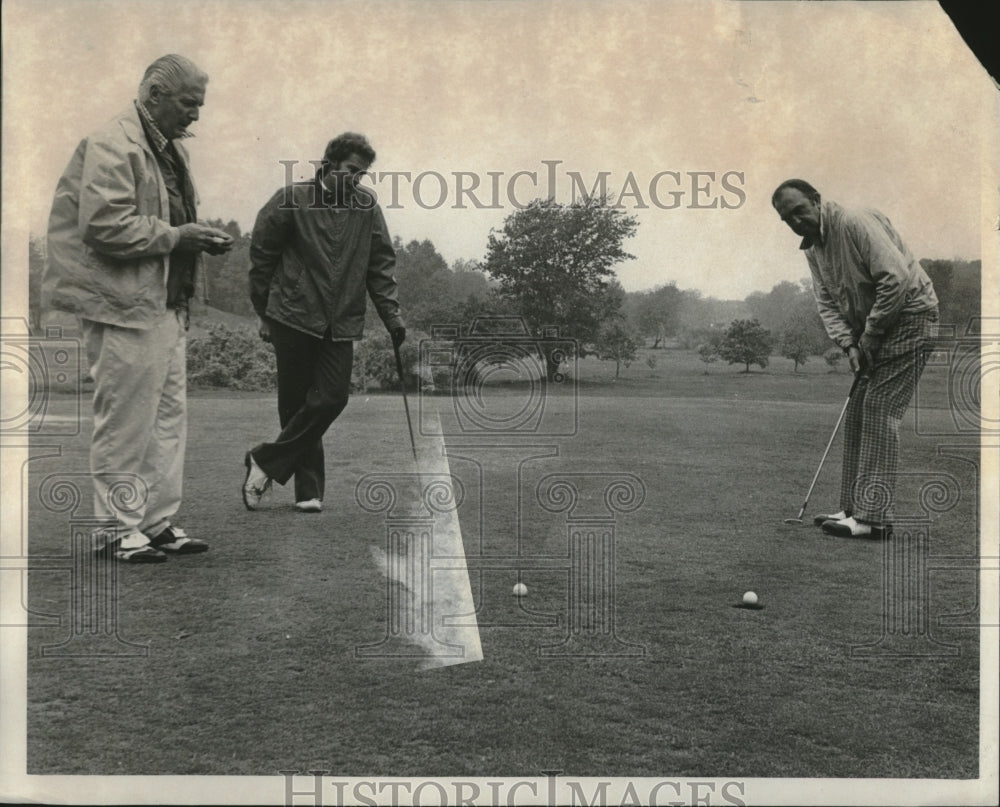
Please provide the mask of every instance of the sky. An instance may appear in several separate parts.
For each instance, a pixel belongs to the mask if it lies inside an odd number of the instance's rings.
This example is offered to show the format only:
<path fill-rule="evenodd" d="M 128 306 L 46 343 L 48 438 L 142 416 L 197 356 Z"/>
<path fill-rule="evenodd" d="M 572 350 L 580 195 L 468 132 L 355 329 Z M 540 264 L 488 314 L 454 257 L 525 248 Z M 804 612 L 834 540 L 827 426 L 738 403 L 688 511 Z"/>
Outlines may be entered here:
<path fill-rule="evenodd" d="M 796 239 L 770 207 L 770 191 L 788 176 L 808 178 L 828 199 L 885 211 L 917 257 L 977 259 L 981 254 L 983 162 L 993 151 L 996 111 L 992 83 L 934 2 L 865 3 L 675 2 L 567 0 L 392 0 L 327 2 L 24 0 L 4 3 L 4 222 L 14 209 L 19 229 L 42 234 L 55 183 L 80 138 L 129 105 L 146 65 L 166 52 L 192 57 L 210 76 L 206 102 L 189 145 L 204 218 L 234 219 L 248 231 L 259 208 L 288 177 L 305 178 L 328 139 L 345 130 L 365 132 L 379 154 L 372 170 L 391 231 L 405 241 L 429 239 L 448 261 L 484 258 L 488 235 L 522 204 L 542 195 L 570 202 L 575 182 L 589 192 L 604 174 L 609 191 L 640 224 L 626 248 L 636 258 L 618 266 L 618 277 L 629 292 L 668 283 L 733 300 L 808 275 Z M 458 190 L 478 181 L 481 208 Z M 387 172 L 399 172 L 395 195 Z"/>

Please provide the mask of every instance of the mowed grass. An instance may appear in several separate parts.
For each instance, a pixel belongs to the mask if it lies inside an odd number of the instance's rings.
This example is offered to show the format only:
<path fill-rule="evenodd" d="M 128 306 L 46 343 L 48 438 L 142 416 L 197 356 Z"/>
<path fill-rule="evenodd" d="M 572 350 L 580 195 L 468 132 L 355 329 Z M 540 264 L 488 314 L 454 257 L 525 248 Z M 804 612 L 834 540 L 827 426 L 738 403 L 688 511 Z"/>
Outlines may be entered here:
<path fill-rule="evenodd" d="M 920 513 L 920 487 L 943 474 L 961 491 L 961 499 L 926 522 L 930 555 L 926 600 L 901 606 L 928 619 L 924 656 L 906 657 L 909 637 L 892 646 L 883 617 L 883 545 L 825 537 L 814 526 L 789 527 L 781 520 L 796 515 L 849 387 L 849 378 L 815 361 L 797 375 L 778 361 L 765 373 L 704 365 L 690 354 L 655 350 L 656 367 L 636 362 L 612 384 L 613 365 L 586 360 L 578 365 L 579 396 L 567 387 L 545 402 L 552 417 L 579 416 L 574 436 L 505 439 L 506 448 L 475 447 L 473 439 L 450 438 L 451 468 L 468 493 L 459 511 L 485 655 L 483 661 L 424 671 L 416 658 L 360 659 L 354 651 L 387 635 L 386 586 L 370 550 L 385 545 L 386 521 L 355 503 L 355 486 L 365 474 L 411 470 L 402 401 L 395 395 L 357 395 L 326 437 L 328 472 L 326 511 L 316 516 L 295 513 L 290 487 L 277 489 L 264 511 L 245 512 L 239 497 L 244 450 L 276 432 L 275 397 L 193 392 L 182 526 L 211 543 L 211 552 L 150 567 L 118 567 L 119 637 L 148 648 L 147 656 L 60 658 L 41 654 L 70 635 L 70 573 L 38 570 L 30 575 L 29 603 L 36 614 L 62 618 L 62 623 L 29 631 L 28 764 L 34 774 L 270 774 L 292 769 L 372 776 L 523 776 L 558 769 L 568 776 L 880 777 L 974 778 L 978 775 L 979 667 L 976 575 L 953 561 L 977 554 L 977 455 L 947 409 L 947 372 L 934 368 L 925 375 L 920 431 L 912 410 L 903 426 L 899 513 Z M 539 483 L 550 474 L 577 475 L 583 511 L 601 511 L 595 474 L 636 476 L 646 489 L 641 508 L 615 516 L 616 642 L 605 646 L 643 655 L 552 658 L 540 650 L 565 640 L 570 606 L 568 572 L 557 565 L 521 573 L 530 593 L 521 601 L 510 595 L 516 571 L 480 569 L 482 556 L 558 557 L 567 554 L 567 515 L 542 510 L 536 494 Z M 86 472 L 89 420 L 78 437 L 61 440 L 61 454 L 31 462 L 30 553 L 39 560 L 68 554 L 70 515 L 41 506 L 35 492 L 48 474 Z M 839 439 L 806 513 L 836 508 L 840 453 Z M 757 591 L 765 608 L 755 611 L 732 607 L 746 590 Z M 523 387 L 491 390 L 515 412 Z M 851 652 L 863 644 L 882 649 L 871 658 Z M 952 570 L 934 569 L 935 558 L 950 558 Z M 437 398 L 447 425 L 451 400 Z M 52 412 L 72 403 L 56 398 Z"/>

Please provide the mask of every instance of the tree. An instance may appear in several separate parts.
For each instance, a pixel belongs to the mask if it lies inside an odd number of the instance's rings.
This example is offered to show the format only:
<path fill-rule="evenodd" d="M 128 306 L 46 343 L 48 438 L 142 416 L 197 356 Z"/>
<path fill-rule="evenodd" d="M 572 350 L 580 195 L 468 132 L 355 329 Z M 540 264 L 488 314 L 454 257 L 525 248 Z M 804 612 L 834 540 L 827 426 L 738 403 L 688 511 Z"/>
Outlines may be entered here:
<path fill-rule="evenodd" d="M 829 340 L 814 304 L 810 299 L 795 302 L 795 307 L 789 314 L 781 331 L 779 342 L 781 355 L 794 361 L 794 372 L 798 371 L 799 366 L 805 364 L 810 356 L 821 355 L 829 345 Z"/>
<path fill-rule="evenodd" d="M 701 334 L 704 340 L 697 347 L 697 352 L 700 358 L 706 365 L 705 375 L 709 373 L 706 366 L 718 360 L 720 356 L 719 352 L 723 334 L 720 330 L 704 329 Z"/>
<path fill-rule="evenodd" d="M 28 269 L 28 303 L 29 329 L 30 333 L 36 334 L 41 332 L 41 318 L 42 314 L 41 291 L 46 252 L 46 241 L 44 236 L 30 235 L 29 240 Z"/>
<path fill-rule="evenodd" d="M 433 243 L 426 238 L 422 241 L 412 240 L 404 246 L 398 239 L 395 245 L 396 255 L 395 275 L 398 285 L 398 293 L 401 306 L 405 306 L 405 316 L 409 326 L 427 328 L 434 324 L 451 322 L 454 315 L 450 304 L 451 274 L 446 261 L 437 251 Z"/>
<path fill-rule="evenodd" d="M 612 360 L 616 362 L 615 381 L 619 378 L 622 365 L 628 368 L 638 355 L 638 338 L 620 318 L 604 323 L 595 346 L 596 355 L 602 360 Z"/>
<path fill-rule="evenodd" d="M 756 319 L 741 319 L 732 321 L 719 346 L 719 356 L 731 364 L 744 363 L 746 373 L 750 373 L 750 365 L 755 364 L 763 369 L 767 367 L 773 344 L 772 334 L 762 327 Z"/>
<path fill-rule="evenodd" d="M 626 311 L 633 328 L 640 337 L 653 339 L 652 348 L 658 348 L 663 339 L 673 336 L 677 333 L 679 322 L 679 315 L 683 300 L 683 294 L 673 281 L 650 291 L 631 293 L 626 297 Z"/>
<path fill-rule="evenodd" d="M 790 315 L 802 301 L 808 299 L 813 306 L 811 292 L 805 287 L 805 282 L 797 284 L 786 280 L 772 287 L 769 293 L 755 292 L 746 297 L 746 305 L 748 316 L 756 320 L 765 328 L 774 332 L 781 332 L 785 326 Z"/>
<path fill-rule="evenodd" d="M 636 232 L 637 219 L 605 204 L 606 198 L 594 196 L 564 206 L 551 199 L 535 201 L 508 216 L 501 231 L 490 231 L 484 268 L 499 285 L 497 294 L 511 301 L 535 335 L 543 335 L 545 328 L 555 326 L 561 339 L 575 340 L 577 345 L 594 344 L 605 321 L 618 312 L 622 298 L 610 288 L 615 265 L 633 257 L 623 249 L 624 240 Z M 550 380 L 558 370 L 550 355 L 545 356 Z"/>
<path fill-rule="evenodd" d="M 955 333 L 962 335 L 978 333 L 981 326 L 979 318 L 981 314 L 981 260 L 969 261 L 938 259 L 924 259 L 920 262 L 933 283 L 940 307 L 940 321 L 943 326 L 953 326 Z"/>
<path fill-rule="evenodd" d="M 255 312 L 250 301 L 248 283 L 250 234 L 243 234 L 236 220 L 225 223 L 220 219 L 205 221 L 208 225 L 221 229 L 234 238 L 233 248 L 228 252 L 221 255 L 204 255 L 204 265 L 197 280 L 196 297 L 200 301 L 217 309 L 242 316 L 253 316 Z"/>
<path fill-rule="evenodd" d="M 465 323 L 468 309 L 475 309 L 490 296 L 491 291 L 488 279 L 475 261 L 457 260 L 451 269 L 430 240 L 413 240 L 404 245 L 397 236 L 394 246 L 396 253 L 396 266 L 395 273 L 399 287 L 399 299 L 407 325 L 431 332 L 435 325 Z"/>
<path fill-rule="evenodd" d="M 833 346 L 826 351 L 823 355 L 824 360 L 831 369 L 829 372 L 836 372 L 839 365 L 844 356 L 841 348 L 837 346 Z"/>

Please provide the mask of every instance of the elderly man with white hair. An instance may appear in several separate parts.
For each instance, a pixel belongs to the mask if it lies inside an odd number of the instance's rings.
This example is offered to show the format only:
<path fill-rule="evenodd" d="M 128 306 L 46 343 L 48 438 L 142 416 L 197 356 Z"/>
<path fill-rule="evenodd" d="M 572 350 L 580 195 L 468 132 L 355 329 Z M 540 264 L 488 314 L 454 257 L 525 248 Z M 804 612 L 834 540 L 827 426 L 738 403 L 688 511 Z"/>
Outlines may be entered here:
<path fill-rule="evenodd" d="M 186 337 L 188 310 L 202 253 L 221 254 L 233 246 L 226 232 L 197 223 L 196 197 L 187 154 L 179 139 L 191 136 L 188 127 L 198 119 L 209 77 L 186 57 L 167 54 L 148 67 L 140 84 L 137 99 L 107 124 L 81 141 L 58 183 L 48 223 L 47 261 L 43 282 L 43 305 L 79 316 L 94 386 L 94 427 L 90 453 L 96 516 L 108 525 L 95 538 L 98 553 L 128 563 L 163 562 L 169 554 L 193 554 L 207 550 L 207 542 L 188 536 L 172 521 L 181 504 L 186 431 Z"/>

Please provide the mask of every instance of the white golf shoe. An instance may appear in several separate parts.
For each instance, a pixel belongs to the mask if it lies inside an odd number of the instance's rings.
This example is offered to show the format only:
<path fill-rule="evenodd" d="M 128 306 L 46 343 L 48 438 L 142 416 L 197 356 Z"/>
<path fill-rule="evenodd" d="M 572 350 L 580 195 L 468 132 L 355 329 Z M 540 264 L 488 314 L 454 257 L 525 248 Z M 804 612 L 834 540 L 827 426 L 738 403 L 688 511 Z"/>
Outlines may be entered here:
<path fill-rule="evenodd" d="M 817 514 L 814 518 L 814 525 L 821 526 L 828 521 L 839 521 L 849 517 L 849 515 L 843 510 L 836 513 L 828 514 Z"/>
<path fill-rule="evenodd" d="M 256 510 L 264 494 L 270 489 L 272 481 L 262 469 L 258 466 L 251 453 L 247 452 L 245 458 L 246 474 L 242 490 L 243 502 L 248 510 Z"/>
<path fill-rule="evenodd" d="M 852 517 L 848 517 L 843 519 L 826 521 L 822 526 L 823 533 L 840 537 L 859 538 L 874 540 L 884 540 L 892 535 L 892 525 L 876 525 L 865 522 L 859 521 Z"/>

